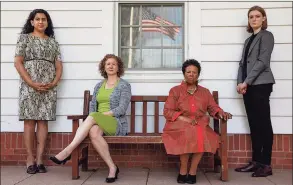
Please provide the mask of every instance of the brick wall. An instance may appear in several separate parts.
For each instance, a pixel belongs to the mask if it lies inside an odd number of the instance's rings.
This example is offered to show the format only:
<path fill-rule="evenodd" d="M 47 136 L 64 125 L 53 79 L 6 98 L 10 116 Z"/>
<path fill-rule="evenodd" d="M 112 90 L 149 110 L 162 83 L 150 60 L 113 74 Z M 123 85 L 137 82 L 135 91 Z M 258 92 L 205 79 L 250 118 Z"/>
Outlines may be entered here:
<path fill-rule="evenodd" d="M 178 163 L 178 156 L 167 156 L 163 145 L 161 144 L 110 144 L 110 151 L 114 161 L 120 166 L 129 167 L 136 167 L 140 166 L 153 168 L 160 167 L 176 167 Z M 26 151 L 24 145 L 22 133 L 1 133 L 1 161 L 2 165 L 25 165 L 26 155 Z M 229 167 L 233 168 L 249 161 L 251 157 L 251 144 L 249 135 L 239 134 L 236 134 L 228 136 L 228 159 Z M 272 161 L 272 167 L 277 169 L 292 169 L 292 135 L 274 135 L 274 139 Z M 61 149 L 68 145 L 69 141 L 71 141 L 72 137 L 70 133 L 49 133 L 44 159 L 48 159 L 49 156 L 57 154 Z M 97 155 L 92 146 L 90 146 L 89 157 L 89 166 L 94 167 L 105 166 L 105 165 L 101 158 Z M 211 169 L 213 165 L 213 157 L 209 154 L 205 154 L 203 159 L 201 160 L 200 167 L 206 169 Z M 46 160 L 44 164 L 53 165 L 50 161 Z M 70 165 L 69 161 L 66 165 Z"/>

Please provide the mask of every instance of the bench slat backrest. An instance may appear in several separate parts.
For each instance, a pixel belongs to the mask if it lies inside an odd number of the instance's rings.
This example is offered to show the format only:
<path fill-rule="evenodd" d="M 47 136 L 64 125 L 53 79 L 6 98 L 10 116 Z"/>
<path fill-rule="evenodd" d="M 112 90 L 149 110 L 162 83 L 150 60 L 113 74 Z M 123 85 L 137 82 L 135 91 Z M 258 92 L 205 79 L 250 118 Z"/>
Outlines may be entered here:
<path fill-rule="evenodd" d="M 160 135 L 159 130 L 159 103 L 161 102 L 165 102 L 167 98 L 167 96 L 132 96 L 131 101 L 131 116 L 130 114 L 131 120 L 131 124 L 130 122 L 131 127 L 129 135 L 137 135 L 137 133 L 135 131 L 135 125 L 136 127 L 135 120 L 136 113 L 135 110 L 135 103 L 140 102 L 142 102 L 143 106 L 142 121 L 142 133 L 140 134 L 147 135 L 153 135 L 155 134 Z M 147 121 L 148 113 L 147 115 L 148 102 L 153 102 L 154 104 L 154 133 L 147 133 L 147 125 L 148 127 Z"/>
<path fill-rule="evenodd" d="M 161 102 L 165 102 L 168 96 L 132 96 L 131 99 L 131 110 L 130 121 L 131 119 L 130 126 L 130 131 L 129 135 L 145 135 L 143 136 L 150 135 L 160 135 L 159 128 L 159 103 Z M 142 102 L 143 106 L 142 123 L 142 133 L 136 133 L 135 130 L 135 115 L 136 117 L 135 104 L 138 102 Z M 154 103 L 154 133 L 147 133 L 147 125 L 148 127 L 147 120 L 147 112 L 148 102 L 150 102 Z M 84 101 L 83 114 L 88 116 L 89 112 L 89 105 L 91 98 L 92 100 L 92 95 L 90 95 L 90 91 L 87 89 L 84 93 Z M 219 121 L 215 119 L 214 120 L 214 131 L 219 134 Z M 218 105 L 218 92 L 213 90 L 212 94 L 215 101 Z"/>

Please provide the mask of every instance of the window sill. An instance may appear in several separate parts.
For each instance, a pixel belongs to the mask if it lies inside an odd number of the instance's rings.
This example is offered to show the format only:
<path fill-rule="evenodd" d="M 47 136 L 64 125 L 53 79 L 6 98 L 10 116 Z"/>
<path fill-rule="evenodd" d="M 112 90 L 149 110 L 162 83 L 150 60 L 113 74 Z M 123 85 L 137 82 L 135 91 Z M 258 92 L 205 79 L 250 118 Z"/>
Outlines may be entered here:
<path fill-rule="evenodd" d="M 183 79 L 182 71 L 180 70 L 127 70 L 122 78 L 126 80 L 131 83 L 136 82 L 141 82 L 160 83 L 164 82 L 167 83 L 174 83 L 181 82 Z"/>

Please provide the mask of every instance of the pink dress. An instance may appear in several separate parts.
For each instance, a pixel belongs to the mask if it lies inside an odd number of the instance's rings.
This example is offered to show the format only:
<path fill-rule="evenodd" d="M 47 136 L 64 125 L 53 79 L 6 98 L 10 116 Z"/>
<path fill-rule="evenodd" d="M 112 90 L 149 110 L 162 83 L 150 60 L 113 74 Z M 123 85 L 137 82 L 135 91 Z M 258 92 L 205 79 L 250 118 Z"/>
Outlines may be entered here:
<path fill-rule="evenodd" d="M 212 96 L 209 90 L 203 87 L 198 85 L 196 91 L 192 94 L 187 93 L 187 85 L 184 81 L 180 85 L 173 87 L 170 91 L 164 107 L 164 116 L 166 119 L 166 123 L 163 132 L 162 137 L 167 154 L 178 155 L 189 153 L 193 153 L 206 152 L 215 153 L 219 145 L 219 138 L 217 134 L 209 126 L 210 116 L 215 117 L 216 113 L 223 110 L 217 105 Z M 189 123 L 182 121 L 176 120 L 180 115 L 184 116 L 189 117 L 197 121 L 197 125 L 193 125 Z"/>

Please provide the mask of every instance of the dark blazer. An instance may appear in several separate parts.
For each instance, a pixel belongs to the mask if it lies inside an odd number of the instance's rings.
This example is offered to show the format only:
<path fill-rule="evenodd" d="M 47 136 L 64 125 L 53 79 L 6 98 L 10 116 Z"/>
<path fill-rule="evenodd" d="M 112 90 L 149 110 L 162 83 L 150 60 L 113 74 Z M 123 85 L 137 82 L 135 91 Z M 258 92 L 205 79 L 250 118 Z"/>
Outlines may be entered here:
<path fill-rule="evenodd" d="M 261 30 L 256 36 L 253 41 L 248 52 L 247 61 L 247 76 L 245 80 L 245 82 L 249 85 L 267 84 L 271 83 L 275 83 L 275 80 L 272 72 L 270 66 L 271 55 L 274 47 L 274 37 L 272 33 L 266 30 Z M 244 44 L 241 61 L 239 63 L 238 75 L 237 80 L 237 84 L 242 83 L 243 83 L 242 78 L 242 70 L 243 66 L 245 49 L 247 45 L 250 38 L 251 37 L 247 38 Z"/>

